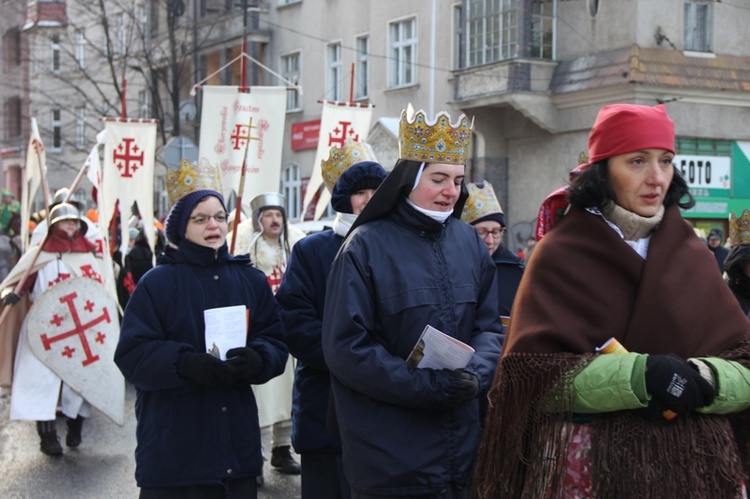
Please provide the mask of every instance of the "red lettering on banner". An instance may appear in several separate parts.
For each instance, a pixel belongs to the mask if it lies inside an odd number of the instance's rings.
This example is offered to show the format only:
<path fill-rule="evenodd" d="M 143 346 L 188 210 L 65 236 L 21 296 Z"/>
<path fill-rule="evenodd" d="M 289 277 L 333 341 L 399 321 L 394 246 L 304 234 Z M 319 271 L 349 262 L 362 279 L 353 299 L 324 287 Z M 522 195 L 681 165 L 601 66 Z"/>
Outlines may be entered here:
<path fill-rule="evenodd" d="M 345 140 L 350 139 L 357 141 L 359 140 L 359 136 L 352 127 L 350 129 L 351 122 L 340 121 L 338 126 L 329 134 L 329 146 L 336 144 L 340 147 L 343 147 Z"/>
<path fill-rule="evenodd" d="M 132 173 L 144 164 L 144 153 L 135 142 L 135 138 L 123 138 L 113 153 L 113 160 L 118 169 L 121 170 L 121 176 L 128 178 L 132 177 Z"/>
<path fill-rule="evenodd" d="M 50 350 L 53 343 L 66 339 L 73 336 L 78 336 L 84 351 L 86 357 L 82 363 L 84 367 L 100 359 L 99 355 L 93 355 L 85 334 L 87 330 L 92 328 L 103 321 L 107 323 L 111 322 L 107 308 L 102 306 L 102 315 L 101 315 L 82 325 L 73 301 L 77 298 L 77 293 L 73 292 L 60 298 L 60 302 L 66 304 L 71 315 L 75 328 L 55 336 L 48 337 L 46 333 L 39 336 L 46 351 Z M 74 351 L 68 344 L 63 351 L 62 355 L 71 358 Z M 96 340 L 103 344 L 103 338 L 100 331 Z M 60 326 L 56 323 L 60 318 L 55 315 L 51 323 Z"/>

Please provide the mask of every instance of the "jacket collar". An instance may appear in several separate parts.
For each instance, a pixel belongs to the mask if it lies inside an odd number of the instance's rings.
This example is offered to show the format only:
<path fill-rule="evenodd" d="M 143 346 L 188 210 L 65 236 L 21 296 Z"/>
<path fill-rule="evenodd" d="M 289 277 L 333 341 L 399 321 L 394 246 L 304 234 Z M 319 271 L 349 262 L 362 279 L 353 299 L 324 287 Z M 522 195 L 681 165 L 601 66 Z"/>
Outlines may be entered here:
<path fill-rule="evenodd" d="M 415 209 L 406 202 L 406 198 L 403 195 L 392 211 L 392 216 L 397 220 L 421 232 L 425 232 L 429 234 L 436 234 L 441 232 L 451 222 L 453 217 L 450 217 L 443 223 L 438 222 Z"/>
<path fill-rule="evenodd" d="M 178 248 L 171 246 L 166 247 L 164 253 L 160 256 L 158 264 L 175 263 L 187 263 L 207 267 L 218 262 L 223 262 L 230 259 L 227 243 L 223 244 L 217 251 L 212 248 L 197 244 L 186 239 L 180 241 Z M 246 258 L 244 260 L 250 260 Z"/>

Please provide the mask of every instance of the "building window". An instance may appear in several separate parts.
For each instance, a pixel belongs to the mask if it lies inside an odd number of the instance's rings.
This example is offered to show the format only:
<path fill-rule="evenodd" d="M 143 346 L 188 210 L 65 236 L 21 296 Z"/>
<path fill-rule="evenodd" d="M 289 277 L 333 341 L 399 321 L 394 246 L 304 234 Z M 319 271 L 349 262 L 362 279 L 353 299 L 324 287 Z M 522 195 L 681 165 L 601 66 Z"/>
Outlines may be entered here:
<path fill-rule="evenodd" d="M 115 27 L 116 25 L 116 48 L 115 53 L 118 55 L 124 55 L 127 51 L 127 35 L 125 13 L 120 13 L 116 18 Z"/>
<path fill-rule="evenodd" d="M 6 101 L 4 105 L 5 123 L 5 138 L 8 139 L 18 137 L 20 137 L 22 133 L 21 99 L 20 97 L 19 97 L 12 97 Z"/>
<path fill-rule="evenodd" d="M 685 50 L 693 51 L 706 52 L 712 51 L 711 41 L 712 33 L 712 18 L 711 1 L 702 0 L 704 1 L 686 1 L 684 5 L 684 12 Z"/>
<path fill-rule="evenodd" d="M 61 62 L 60 58 L 61 56 L 61 50 L 59 42 L 59 35 L 53 35 L 51 39 L 51 71 L 56 74 L 60 72 L 60 68 Z"/>
<path fill-rule="evenodd" d="M 465 51 L 464 22 L 463 8 L 462 4 L 455 4 L 453 7 L 453 18 L 452 22 L 453 30 L 453 69 L 459 69 L 465 67 Z"/>
<path fill-rule="evenodd" d="M 554 60 L 554 44 L 555 10 L 555 0 L 534 0 L 532 3 L 532 24 L 531 57 Z"/>
<path fill-rule="evenodd" d="M 79 149 L 84 149 L 86 145 L 86 110 L 85 106 L 75 108 L 76 130 L 76 147 Z"/>
<path fill-rule="evenodd" d="M 390 54 L 391 62 L 390 87 L 396 87 L 414 84 L 416 81 L 416 62 L 417 38 L 416 19 L 412 18 L 406 20 L 390 23 L 390 43 L 391 47 Z"/>
<path fill-rule="evenodd" d="M 299 85 L 300 69 L 300 60 L 301 54 L 298 52 L 287 55 L 281 57 L 282 76 L 287 80 L 295 85 Z M 299 90 L 287 90 L 287 111 L 297 110 L 301 109 Z"/>
<path fill-rule="evenodd" d="M 356 39 L 357 52 L 356 93 L 356 99 L 363 99 L 369 96 L 370 62 L 369 36 L 361 36 Z"/>
<path fill-rule="evenodd" d="M 150 118 L 150 95 L 148 90 L 143 90 L 138 93 L 139 105 L 139 118 Z"/>
<path fill-rule="evenodd" d="M 85 51 L 86 45 L 85 30 L 80 29 L 76 31 L 75 53 L 75 57 L 78 64 L 80 68 L 85 68 Z"/>
<path fill-rule="evenodd" d="M 517 56 L 518 0 L 469 0 L 469 14 L 467 20 L 468 42 L 468 62 L 470 66 L 474 66 L 511 58 Z"/>
<path fill-rule="evenodd" d="M 61 151 L 62 147 L 62 142 L 61 109 L 55 109 L 52 111 L 51 134 L 51 150 L 57 152 Z"/>
<path fill-rule="evenodd" d="M 300 215 L 301 199 L 301 187 L 302 183 L 300 175 L 300 170 L 298 165 L 292 165 L 284 169 L 282 176 L 281 187 L 281 192 L 286 200 L 286 210 L 290 220 L 294 220 L 299 219 Z"/>
<path fill-rule="evenodd" d="M 327 90 L 326 95 L 329 100 L 338 101 L 342 99 L 342 71 L 341 48 L 341 43 L 333 43 L 328 45 L 327 50 Z"/>
<path fill-rule="evenodd" d="M 12 29 L 3 35 L 4 54 L 5 68 L 8 69 L 15 67 L 21 64 L 21 32 L 17 29 Z"/>
<path fill-rule="evenodd" d="M 150 28 L 150 36 L 153 38 L 157 36 L 159 32 L 159 0 L 150 0 L 149 16 Z"/>

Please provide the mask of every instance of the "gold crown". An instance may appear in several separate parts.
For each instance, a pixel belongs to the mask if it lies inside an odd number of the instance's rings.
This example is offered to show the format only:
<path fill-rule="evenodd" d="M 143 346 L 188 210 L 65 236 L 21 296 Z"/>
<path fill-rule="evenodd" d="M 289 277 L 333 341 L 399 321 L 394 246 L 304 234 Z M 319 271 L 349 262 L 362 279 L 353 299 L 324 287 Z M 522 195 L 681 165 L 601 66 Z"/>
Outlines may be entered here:
<path fill-rule="evenodd" d="M 186 195 L 199 190 L 210 190 L 221 192 L 221 186 L 218 169 L 210 164 L 204 159 L 197 165 L 193 165 L 188 159 L 183 159 L 177 169 L 167 167 L 167 175 L 166 184 L 169 202 L 171 206 Z"/>
<path fill-rule="evenodd" d="M 362 162 L 369 161 L 379 163 L 371 146 L 365 142 L 359 142 L 352 139 L 347 139 L 341 148 L 335 146 L 331 148 L 328 160 L 321 160 L 321 166 L 323 179 L 329 191 L 333 192 L 335 184 L 338 179 L 348 168 Z"/>
<path fill-rule="evenodd" d="M 736 217 L 735 212 L 731 212 L 729 218 L 729 235 L 732 247 L 741 244 L 750 244 L 750 210 L 744 209 L 739 219 Z"/>
<path fill-rule="evenodd" d="M 471 130 L 472 126 L 465 114 L 461 114 L 455 124 L 451 123 L 450 115 L 446 112 L 439 112 L 432 123 L 428 120 L 423 110 L 418 111 L 414 115 L 411 108 L 402 112 L 399 124 L 399 158 L 429 163 L 444 163 L 462 165 L 466 165 L 471 143 Z"/>
<path fill-rule="evenodd" d="M 467 184 L 469 196 L 465 203 L 461 216 L 461 220 L 470 224 L 479 219 L 492 214 L 504 214 L 502 209 L 491 184 L 485 180 L 484 182 L 479 184 L 471 183 Z"/>

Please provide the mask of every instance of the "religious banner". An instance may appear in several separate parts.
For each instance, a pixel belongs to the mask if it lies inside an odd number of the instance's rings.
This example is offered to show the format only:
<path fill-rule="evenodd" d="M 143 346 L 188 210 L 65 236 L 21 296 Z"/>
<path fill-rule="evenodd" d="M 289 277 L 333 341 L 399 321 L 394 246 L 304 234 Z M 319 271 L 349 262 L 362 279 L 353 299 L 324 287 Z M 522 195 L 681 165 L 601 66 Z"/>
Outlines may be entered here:
<path fill-rule="evenodd" d="M 31 134 L 26 156 L 26 163 L 24 171 L 24 178 L 22 184 L 21 207 L 21 233 L 23 252 L 28 249 L 30 233 L 29 232 L 29 223 L 33 202 L 39 187 L 44 179 L 46 174 L 46 151 L 42 142 L 37 123 L 35 118 L 31 118 Z"/>
<path fill-rule="evenodd" d="M 119 336 L 118 308 L 115 300 L 96 279 L 79 277 L 62 280 L 43 293 L 34 303 L 27 316 L 25 334 L 34 355 L 77 393 L 120 426 L 124 421 L 125 381 L 113 360 Z"/>
<path fill-rule="evenodd" d="M 245 212 L 249 213 L 249 201 L 259 193 L 280 191 L 281 161 L 286 113 L 286 87 L 251 87 L 250 92 L 239 92 L 237 86 L 205 86 L 203 92 L 199 163 L 206 162 L 219 168 L 223 196 L 228 200 L 233 192 L 243 198 Z M 243 161 L 245 157 L 247 147 L 244 192 L 238 194 Z"/>
<path fill-rule="evenodd" d="M 154 171 L 157 127 L 155 121 L 141 122 L 122 120 L 106 121 L 106 132 L 104 156 L 99 195 L 99 219 L 108 222 L 115 215 L 115 204 L 118 199 L 122 212 L 128 213 L 134 202 L 137 204 L 144 227 L 153 227 Z M 128 225 L 124 219 L 121 225 L 121 245 L 127 247 L 129 240 Z M 155 241 L 154 230 L 145 230 L 144 233 L 153 251 Z"/>
<path fill-rule="evenodd" d="M 326 209 L 331 197 L 327 189 L 320 189 L 323 184 L 321 169 L 321 161 L 329 158 L 330 148 L 334 146 L 341 147 L 346 139 L 352 139 L 356 141 L 366 141 L 370 126 L 372 111 L 372 107 L 368 105 L 362 106 L 338 105 L 328 102 L 324 102 L 321 118 L 320 132 L 315 160 L 302 207 L 301 213 L 305 213 L 309 205 L 317 193 L 321 190 L 316 206 L 314 219 L 318 220 Z"/>

